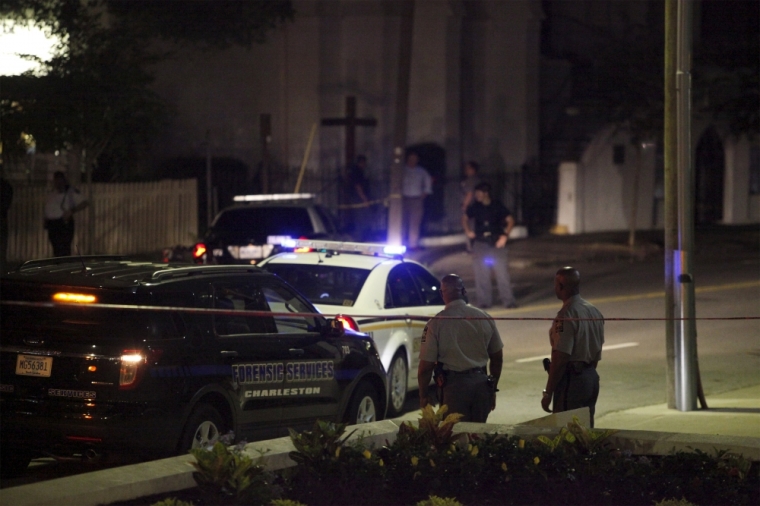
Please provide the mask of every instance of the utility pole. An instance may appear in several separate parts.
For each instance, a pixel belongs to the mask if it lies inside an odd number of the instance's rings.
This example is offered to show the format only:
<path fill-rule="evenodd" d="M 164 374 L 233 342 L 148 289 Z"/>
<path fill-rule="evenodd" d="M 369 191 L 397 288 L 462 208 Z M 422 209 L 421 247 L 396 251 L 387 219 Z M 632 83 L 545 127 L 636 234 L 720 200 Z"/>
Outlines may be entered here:
<path fill-rule="evenodd" d="M 666 332 L 668 407 L 684 411 L 696 410 L 699 379 L 697 362 L 694 288 L 692 265 L 694 218 L 693 214 L 694 182 L 691 155 L 691 59 L 692 37 L 692 0 L 665 0 L 665 126 L 664 130 L 665 160 L 665 265 Z"/>
<path fill-rule="evenodd" d="M 262 160 L 259 175 L 260 192 L 263 194 L 269 194 L 269 182 L 271 161 L 270 146 L 272 138 L 271 125 L 271 114 L 260 114 L 260 141 L 262 153 Z"/>
<path fill-rule="evenodd" d="M 213 217 L 213 199 L 212 176 L 212 158 L 211 137 L 210 130 L 207 130 L 206 135 L 206 192 L 206 229 L 210 228 Z"/>
<path fill-rule="evenodd" d="M 402 244 L 402 228 L 403 204 L 401 192 L 404 166 L 404 155 L 407 133 L 408 106 L 414 19 L 415 4 L 414 0 L 406 0 L 403 4 L 403 10 L 400 22 L 399 49 L 399 62 L 397 81 L 396 104 L 393 146 L 393 163 L 391 168 L 389 209 L 388 214 L 388 229 L 387 244 L 398 245 Z"/>

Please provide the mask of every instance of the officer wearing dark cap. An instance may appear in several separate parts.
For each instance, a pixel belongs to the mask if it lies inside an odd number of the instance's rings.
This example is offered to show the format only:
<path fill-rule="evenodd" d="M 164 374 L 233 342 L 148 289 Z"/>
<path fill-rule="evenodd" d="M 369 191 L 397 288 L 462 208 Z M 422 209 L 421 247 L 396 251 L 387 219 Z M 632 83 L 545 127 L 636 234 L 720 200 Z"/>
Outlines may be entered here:
<path fill-rule="evenodd" d="M 441 289 L 446 308 L 428 322 L 422 334 L 418 375 L 421 409 L 428 404 L 427 389 L 437 364 L 442 366 L 445 377 L 442 404 L 448 406 L 448 413 L 458 413 L 463 415 L 462 421 L 485 423 L 489 413 L 495 408 L 495 393 L 503 363 L 503 343 L 493 320 L 487 313 L 468 304 L 463 283 L 459 276 L 450 273 L 441 280 Z M 486 371 L 488 364 L 491 382 Z"/>

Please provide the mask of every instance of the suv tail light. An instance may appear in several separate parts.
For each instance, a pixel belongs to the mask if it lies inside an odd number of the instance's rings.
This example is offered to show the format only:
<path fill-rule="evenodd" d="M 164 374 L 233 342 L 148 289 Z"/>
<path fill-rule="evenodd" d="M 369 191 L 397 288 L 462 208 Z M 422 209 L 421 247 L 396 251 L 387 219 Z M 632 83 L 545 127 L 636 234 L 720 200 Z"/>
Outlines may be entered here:
<path fill-rule="evenodd" d="M 202 243 L 198 243 L 194 246 L 193 251 L 193 258 L 196 260 L 200 260 L 207 251 L 206 245 Z"/>
<path fill-rule="evenodd" d="M 138 384 L 141 374 L 141 367 L 139 366 L 146 364 L 146 357 L 138 350 L 124 350 L 121 357 L 121 361 L 119 381 L 119 389 L 132 389 Z"/>
<path fill-rule="evenodd" d="M 339 321 L 343 324 L 344 328 L 347 328 L 353 331 L 359 331 L 359 327 L 356 321 L 352 317 L 345 315 L 338 315 L 334 318 Z"/>

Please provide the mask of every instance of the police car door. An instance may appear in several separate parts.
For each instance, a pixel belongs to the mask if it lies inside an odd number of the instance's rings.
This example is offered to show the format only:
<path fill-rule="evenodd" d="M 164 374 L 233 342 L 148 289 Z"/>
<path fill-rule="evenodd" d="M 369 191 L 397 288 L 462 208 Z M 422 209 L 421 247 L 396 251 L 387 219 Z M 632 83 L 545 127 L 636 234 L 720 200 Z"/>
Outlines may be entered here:
<path fill-rule="evenodd" d="M 230 367 L 230 386 L 238 401 L 238 423 L 235 434 L 244 439 L 252 434 L 270 430 L 280 425 L 282 411 L 278 395 L 269 393 L 278 391 L 284 387 L 285 365 L 290 357 L 284 343 L 280 341 L 274 321 L 270 315 L 256 316 L 235 313 L 239 311 L 269 311 L 260 285 L 250 278 L 242 281 L 224 281 L 212 283 L 213 309 L 228 311 L 213 315 L 213 324 L 219 356 L 222 363 Z"/>
<path fill-rule="evenodd" d="M 411 370 L 414 384 L 417 384 L 417 377 L 422 330 L 427 321 L 444 309 L 445 305 L 440 292 L 440 283 L 431 273 L 419 265 L 412 263 L 405 264 L 421 295 L 423 305 L 413 308 L 415 315 L 421 315 L 425 317 L 421 323 L 419 319 L 413 322 L 413 366 Z"/>
<path fill-rule="evenodd" d="M 341 373 L 344 356 L 350 352 L 346 346 L 328 336 L 324 318 L 319 315 L 314 307 L 293 290 L 278 279 L 272 277 L 261 287 L 273 316 L 279 337 L 287 350 L 288 356 L 285 366 L 282 388 L 277 390 L 275 394 L 280 401 L 283 411 L 283 419 L 295 423 L 310 423 L 317 418 L 326 419 L 333 419 L 337 413 L 341 396 L 338 380 Z"/>
<path fill-rule="evenodd" d="M 416 315 L 423 303 L 422 298 L 407 268 L 407 264 L 402 263 L 395 266 L 390 272 L 387 280 L 385 304 L 386 314 L 407 317 L 402 319 L 392 320 L 389 339 L 390 350 L 384 350 L 384 354 L 395 355 L 395 351 L 402 343 L 408 352 L 410 379 L 409 384 L 413 387 L 417 384 L 411 381 L 411 376 L 416 378 L 419 353 L 419 343 L 415 343 L 414 336 L 420 337 L 425 321 L 416 321 L 410 317 Z"/>

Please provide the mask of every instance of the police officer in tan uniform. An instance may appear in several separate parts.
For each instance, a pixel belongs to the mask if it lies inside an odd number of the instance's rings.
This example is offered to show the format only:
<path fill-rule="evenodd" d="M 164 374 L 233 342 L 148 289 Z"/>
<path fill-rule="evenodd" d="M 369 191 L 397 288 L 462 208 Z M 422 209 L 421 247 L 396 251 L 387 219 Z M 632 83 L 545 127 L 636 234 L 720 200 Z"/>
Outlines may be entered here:
<path fill-rule="evenodd" d="M 599 376 L 596 369 L 601 356 L 604 339 L 604 317 L 598 309 L 580 296 L 580 273 L 572 267 L 564 267 L 557 272 L 555 278 L 555 294 L 564 303 L 554 321 L 549 333 L 552 350 L 548 381 L 542 397 L 541 406 L 546 411 L 555 413 L 585 407 L 590 409 L 590 426 L 594 426 L 595 405 L 599 394 Z M 552 410 L 548 409 L 553 398 Z"/>
<path fill-rule="evenodd" d="M 443 392 L 442 404 L 447 405 L 449 413 L 459 413 L 463 415 L 462 421 L 485 423 L 489 413 L 495 408 L 495 393 L 503 362 L 503 343 L 493 320 L 487 313 L 468 304 L 466 300 L 466 293 L 461 277 L 450 273 L 441 280 L 441 289 L 446 308 L 428 322 L 422 334 L 418 375 L 421 409 L 428 404 L 427 391 L 436 363 L 442 366 L 446 380 Z M 491 381 L 485 370 L 488 364 Z"/>

